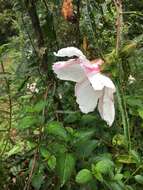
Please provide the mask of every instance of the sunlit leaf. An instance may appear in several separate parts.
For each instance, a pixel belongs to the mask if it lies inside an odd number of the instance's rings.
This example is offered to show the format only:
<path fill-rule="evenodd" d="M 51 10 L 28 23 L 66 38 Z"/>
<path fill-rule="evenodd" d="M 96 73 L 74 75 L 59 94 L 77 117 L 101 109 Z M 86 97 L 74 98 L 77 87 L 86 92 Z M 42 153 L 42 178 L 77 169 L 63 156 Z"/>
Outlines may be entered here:
<path fill-rule="evenodd" d="M 90 170 L 86 169 L 83 169 L 79 171 L 76 176 L 76 182 L 80 184 L 84 184 L 87 183 L 92 180 L 92 174 Z"/>

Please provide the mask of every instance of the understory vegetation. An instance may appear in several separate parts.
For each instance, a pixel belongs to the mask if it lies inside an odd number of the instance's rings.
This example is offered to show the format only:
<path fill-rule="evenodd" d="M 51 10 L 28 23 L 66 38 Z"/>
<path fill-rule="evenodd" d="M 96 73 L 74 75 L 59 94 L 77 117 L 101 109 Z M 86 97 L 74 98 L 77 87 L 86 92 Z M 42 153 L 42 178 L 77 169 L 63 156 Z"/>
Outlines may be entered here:
<path fill-rule="evenodd" d="M 0 190 L 73 190 L 143 190 L 143 91 L 143 0 L 49 0 L 0 0 Z M 71 82 L 59 80 L 53 72 L 52 65 L 58 60 L 54 55 L 59 49 L 70 46 L 77 47 L 91 60 L 98 58 L 102 58 L 105 63 L 102 68 L 102 72 L 113 80 L 116 87 L 116 91 L 114 98 L 116 113 L 115 120 L 111 128 L 100 117 L 96 108 L 94 112 L 86 114 L 81 113 L 74 97 L 74 84 Z"/>

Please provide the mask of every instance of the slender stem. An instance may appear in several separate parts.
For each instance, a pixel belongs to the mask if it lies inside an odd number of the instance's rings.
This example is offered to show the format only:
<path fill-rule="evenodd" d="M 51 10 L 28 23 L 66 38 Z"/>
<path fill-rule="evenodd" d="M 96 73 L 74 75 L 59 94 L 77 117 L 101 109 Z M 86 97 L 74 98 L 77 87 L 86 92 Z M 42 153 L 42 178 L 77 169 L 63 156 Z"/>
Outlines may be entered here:
<path fill-rule="evenodd" d="M 124 11 L 126 12 L 122 12 L 122 14 L 134 14 L 139 16 L 143 16 L 143 14 L 139 12 L 133 11 Z"/>
<path fill-rule="evenodd" d="M 38 54 L 35 46 L 33 41 L 32 40 L 32 39 L 26 25 L 24 20 L 23 13 L 21 17 L 22 19 L 22 21 L 25 31 L 27 34 L 30 41 L 31 45 L 32 46 L 34 51 L 37 56 L 38 56 Z"/>
<path fill-rule="evenodd" d="M 77 0 L 77 25 L 76 23 L 77 27 L 77 42 L 79 48 L 80 46 L 80 10 L 81 0 Z"/>
<path fill-rule="evenodd" d="M 130 178 L 131 177 L 135 175 L 143 166 L 143 165 L 141 165 L 137 168 L 136 169 L 128 178 L 127 176 L 127 178 L 124 182 L 124 184 L 127 183 L 127 182 Z"/>
<path fill-rule="evenodd" d="M 119 107 L 120 113 L 121 111 L 122 123 L 123 123 L 124 135 L 126 139 L 128 145 L 128 149 L 129 151 L 131 150 L 131 146 L 130 131 L 129 120 L 127 111 L 126 106 L 126 104 L 124 98 L 124 94 L 121 84 L 122 86 L 122 80 L 121 76 L 120 72 L 121 73 L 120 69 L 119 70 L 120 82 L 117 87 L 117 96 Z M 122 33 L 123 21 L 123 17 L 122 0 L 113 0 L 116 8 L 117 13 L 116 24 L 116 53 L 118 56 L 122 41 Z M 118 57 L 119 69 L 120 67 L 121 69 L 120 64 L 121 64 L 119 59 Z"/>
<path fill-rule="evenodd" d="M 31 169 L 27 183 L 26 182 L 25 186 L 23 190 L 29 190 L 30 189 L 30 185 L 33 174 L 36 164 L 37 156 L 38 152 L 38 148 L 36 148 L 34 155 L 33 161 Z"/>
<path fill-rule="evenodd" d="M 131 144 L 130 133 L 130 129 L 129 125 L 128 116 L 126 109 L 126 105 L 123 97 L 123 93 L 120 88 L 121 87 L 116 86 L 117 96 L 119 108 L 121 115 L 123 127 L 124 133 L 125 138 L 126 138 L 128 149 L 130 152 L 131 148 Z"/>
<path fill-rule="evenodd" d="M 26 9 L 26 10 L 28 13 L 31 20 L 31 21 L 35 35 L 37 40 L 38 48 L 41 49 L 39 48 L 44 47 L 44 38 L 42 30 L 40 24 L 40 22 L 37 11 L 36 2 L 35 0 L 24 0 L 25 5 Z"/>
<path fill-rule="evenodd" d="M 117 13 L 116 26 L 116 54 L 118 54 L 121 44 L 122 36 L 122 30 L 123 20 L 122 11 L 123 13 L 122 8 L 122 0 L 113 0 L 116 8 Z"/>

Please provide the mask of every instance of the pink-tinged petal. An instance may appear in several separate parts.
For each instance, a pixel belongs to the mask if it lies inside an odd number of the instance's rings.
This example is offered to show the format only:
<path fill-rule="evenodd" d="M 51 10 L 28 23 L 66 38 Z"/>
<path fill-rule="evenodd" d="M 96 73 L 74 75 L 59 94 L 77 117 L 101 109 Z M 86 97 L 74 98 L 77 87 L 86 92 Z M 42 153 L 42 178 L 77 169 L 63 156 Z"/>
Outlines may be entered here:
<path fill-rule="evenodd" d="M 94 111 L 94 109 L 95 109 L 99 98 L 102 94 L 102 92 L 100 91 L 94 91 L 94 90 L 91 85 L 88 79 L 86 77 L 86 79 L 81 82 L 82 83 L 77 83 L 75 87 L 75 91 L 76 101 L 79 105 L 80 110 L 84 113 L 88 113 Z"/>
<path fill-rule="evenodd" d="M 96 74 L 92 73 L 87 75 L 89 80 L 91 83 L 95 91 L 96 90 L 101 90 L 105 87 L 111 88 L 113 93 L 114 92 L 116 91 L 115 86 L 111 79 L 99 73 Z"/>
<path fill-rule="evenodd" d="M 62 80 L 67 80 L 76 82 L 80 82 L 84 78 L 86 77 L 84 70 L 82 68 L 79 63 L 80 62 L 79 59 L 71 59 L 67 61 L 62 61 L 54 63 L 53 67 L 52 67 L 54 72 L 56 73 L 58 78 Z"/>
<path fill-rule="evenodd" d="M 98 107 L 99 112 L 102 119 L 106 121 L 109 126 L 111 126 L 113 123 L 115 117 L 115 113 L 114 102 L 113 92 L 111 88 L 106 88 L 106 86 L 103 90 L 103 93 L 101 97 L 99 98 Z"/>
<path fill-rule="evenodd" d="M 88 75 L 92 73 L 94 73 L 95 74 L 100 72 L 100 69 L 98 64 L 93 64 L 88 60 L 85 58 L 80 58 L 80 64 L 81 66 L 84 70 L 87 76 Z"/>
<path fill-rule="evenodd" d="M 60 57 L 70 57 L 74 56 L 81 57 L 85 58 L 84 54 L 77 48 L 73 47 L 66 47 L 68 48 L 64 48 L 60 49 L 57 53 L 54 53 L 55 56 Z"/>

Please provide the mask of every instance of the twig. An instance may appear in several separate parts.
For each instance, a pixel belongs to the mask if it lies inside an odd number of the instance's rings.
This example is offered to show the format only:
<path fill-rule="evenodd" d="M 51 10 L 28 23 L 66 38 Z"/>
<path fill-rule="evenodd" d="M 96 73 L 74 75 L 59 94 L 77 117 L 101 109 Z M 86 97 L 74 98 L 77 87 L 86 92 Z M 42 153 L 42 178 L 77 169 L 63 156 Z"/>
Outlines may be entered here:
<path fill-rule="evenodd" d="M 38 48 L 41 49 L 39 48 L 44 47 L 44 38 L 42 30 L 40 25 L 40 21 L 38 15 L 36 7 L 36 1 L 34 0 L 24 0 L 25 5 L 26 9 L 26 10 L 28 13 L 31 20 L 31 21 L 35 35 L 37 39 Z"/>
<path fill-rule="evenodd" d="M 39 128 L 39 132 L 38 145 L 36 148 L 34 156 L 31 170 L 29 176 L 27 183 L 25 185 L 24 190 L 29 190 L 30 188 L 30 186 L 31 182 L 35 167 L 38 154 L 40 146 L 40 144 L 42 137 L 42 131 L 43 123 L 42 123 Z M 45 102 L 48 96 L 48 92 L 51 85 L 52 84 L 49 84 L 45 91 L 43 99 L 44 99 Z M 42 116 L 44 119 L 45 111 L 46 106 L 45 105 L 42 112 Z"/>
<path fill-rule="evenodd" d="M 80 46 L 80 10 L 81 0 L 77 0 L 77 25 L 76 23 L 77 29 L 77 42 L 79 48 Z"/>
<path fill-rule="evenodd" d="M 116 8 L 117 13 L 116 28 L 116 34 L 117 32 L 116 39 L 116 52 L 118 55 L 119 48 L 120 50 L 122 35 L 122 30 L 123 20 L 122 11 L 123 13 L 122 8 L 122 0 L 113 0 Z"/>
<path fill-rule="evenodd" d="M 143 16 L 143 14 L 139 12 L 133 11 L 124 11 L 126 12 L 122 12 L 122 14 L 134 14 L 139 16 Z"/>
<path fill-rule="evenodd" d="M 32 47 L 33 47 L 34 52 L 38 57 L 38 54 L 33 41 L 32 40 L 32 39 L 26 25 L 24 20 L 23 13 L 22 13 L 21 17 L 22 21 L 25 31 L 27 34 L 30 41 Z"/>
<path fill-rule="evenodd" d="M 40 144 L 42 136 L 42 130 L 45 117 L 45 115 L 46 105 L 45 105 L 42 111 L 42 116 L 43 120 L 41 126 L 39 128 L 39 134 L 38 145 L 40 148 Z M 46 102 L 48 95 L 49 89 L 51 85 L 52 84 L 49 84 L 46 89 L 44 95 L 43 99 L 44 101 L 45 102 Z"/>
<path fill-rule="evenodd" d="M 33 161 L 31 170 L 29 176 L 27 183 L 26 182 L 25 186 L 23 190 L 29 190 L 30 189 L 30 185 L 33 174 L 35 168 L 37 157 L 38 152 L 38 148 L 36 148 L 36 152 L 35 150 Z"/>

